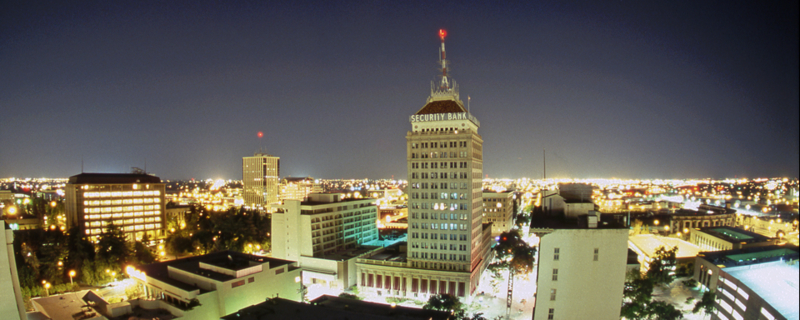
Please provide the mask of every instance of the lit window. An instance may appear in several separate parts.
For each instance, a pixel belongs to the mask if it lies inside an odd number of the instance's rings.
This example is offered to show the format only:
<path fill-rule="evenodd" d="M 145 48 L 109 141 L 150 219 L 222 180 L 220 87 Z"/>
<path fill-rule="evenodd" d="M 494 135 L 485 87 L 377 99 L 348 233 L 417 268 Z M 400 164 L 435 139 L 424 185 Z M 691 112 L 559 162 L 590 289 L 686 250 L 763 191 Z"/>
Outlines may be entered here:
<path fill-rule="evenodd" d="M 764 308 L 762 306 L 761 310 L 761 314 L 768 320 L 775 320 L 775 317 L 769 312 Z"/>

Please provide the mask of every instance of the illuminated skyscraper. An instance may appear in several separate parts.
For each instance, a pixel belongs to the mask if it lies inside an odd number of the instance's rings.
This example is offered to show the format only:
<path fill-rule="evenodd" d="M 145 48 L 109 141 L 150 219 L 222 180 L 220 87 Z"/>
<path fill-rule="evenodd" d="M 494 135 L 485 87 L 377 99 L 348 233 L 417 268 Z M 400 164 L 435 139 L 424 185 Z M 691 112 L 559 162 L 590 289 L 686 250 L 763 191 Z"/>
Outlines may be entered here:
<path fill-rule="evenodd" d="M 443 70 L 438 83 L 432 83 L 431 93 L 425 105 L 410 117 L 411 129 L 406 135 L 407 145 L 407 156 L 409 207 L 406 267 L 410 269 L 401 277 L 388 274 L 383 270 L 362 264 L 362 285 L 370 289 L 389 289 L 390 284 L 395 283 L 393 290 L 403 292 L 398 294 L 424 299 L 427 294 L 447 293 L 462 297 L 470 295 L 476 289 L 481 274 L 488 264 L 490 255 L 491 224 L 482 224 L 482 138 L 478 133 L 479 121 L 471 115 L 460 99 L 457 84 L 449 78 L 444 43 L 445 32 L 441 29 L 440 65 Z M 386 281 L 394 277 L 396 281 Z"/>
<path fill-rule="evenodd" d="M 250 157 L 243 157 L 242 167 L 243 191 L 244 202 L 246 206 L 253 208 L 269 209 L 270 204 L 278 203 L 279 197 L 279 173 L 280 162 L 279 157 L 269 155 L 265 153 L 257 153 Z"/>

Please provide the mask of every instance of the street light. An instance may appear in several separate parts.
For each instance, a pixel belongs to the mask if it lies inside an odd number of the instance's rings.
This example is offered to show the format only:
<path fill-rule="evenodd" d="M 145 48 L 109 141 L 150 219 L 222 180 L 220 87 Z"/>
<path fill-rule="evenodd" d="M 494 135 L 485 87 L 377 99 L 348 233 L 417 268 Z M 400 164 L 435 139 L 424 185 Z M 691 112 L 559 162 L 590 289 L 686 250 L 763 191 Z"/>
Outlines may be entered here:
<path fill-rule="evenodd" d="M 46 295 L 49 296 L 49 289 L 51 285 L 49 284 L 51 283 L 44 282 L 44 286 L 46 290 Z"/>
<path fill-rule="evenodd" d="M 70 270 L 69 273 L 69 274 L 71 285 L 72 286 L 74 285 L 73 280 L 73 278 L 75 275 L 76 274 L 74 270 Z"/>

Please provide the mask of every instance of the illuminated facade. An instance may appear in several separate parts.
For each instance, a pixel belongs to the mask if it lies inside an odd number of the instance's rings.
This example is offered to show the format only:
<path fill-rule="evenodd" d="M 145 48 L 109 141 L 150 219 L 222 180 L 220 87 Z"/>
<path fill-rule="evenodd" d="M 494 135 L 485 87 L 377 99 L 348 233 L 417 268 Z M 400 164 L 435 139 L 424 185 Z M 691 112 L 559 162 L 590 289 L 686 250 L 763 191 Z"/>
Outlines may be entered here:
<path fill-rule="evenodd" d="M 307 201 L 284 200 L 272 214 L 271 244 L 273 257 L 297 261 L 303 269 L 303 280 L 309 284 L 318 284 L 324 287 L 343 290 L 355 284 L 356 270 L 354 257 L 366 252 L 363 245 L 378 239 L 377 218 L 377 210 L 375 199 L 365 198 L 354 199 L 345 197 L 345 193 L 311 193 Z"/>
<path fill-rule="evenodd" d="M 308 197 L 310 193 L 323 193 L 322 186 L 316 182 L 312 177 L 294 178 L 288 177 L 281 180 L 280 185 L 280 200 L 294 200 L 305 201 Z"/>
<path fill-rule="evenodd" d="M 242 164 L 243 194 L 245 205 L 253 208 L 270 209 L 269 205 L 277 203 L 279 199 L 279 187 L 280 161 L 279 157 L 273 156 L 263 153 L 257 153 L 250 157 L 243 157 Z"/>
<path fill-rule="evenodd" d="M 248 306 L 262 302 L 269 298 L 279 297 L 295 301 L 301 301 L 301 269 L 297 267 L 296 262 L 229 251 L 223 251 L 210 254 L 150 264 L 138 267 L 128 267 L 127 273 L 143 290 L 145 298 L 139 301 L 147 301 L 148 308 L 168 310 L 175 317 L 184 319 L 215 320 Z M 199 303 L 192 308 L 192 301 Z"/>
<path fill-rule="evenodd" d="M 140 240 L 145 234 L 151 239 L 164 238 L 165 218 L 165 184 L 157 177 L 145 174 L 120 174 L 84 173 L 70 177 L 65 189 L 67 226 L 79 226 L 86 236 L 97 236 L 104 232 L 110 220 L 125 233 L 130 236 L 128 240 Z"/>
<path fill-rule="evenodd" d="M 394 256 L 390 254 L 381 254 L 359 260 L 360 278 L 360 287 L 368 292 L 424 299 L 430 294 L 447 293 L 460 297 L 469 297 L 477 287 L 480 276 L 487 266 L 491 256 L 489 245 L 491 228 L 483 224 L 482 177 L 482 138 L 478 133 L 479 121 L 471 115 L 460 99 L 457 84 L 448 77 L 444 45 L 444 30 L 439 32 L 443 42 L 440 47 L 442 74 L 438 84 L 432 83 L 431 93 L 425 105 L 410 117 L 411 129 L 406 135 L 408 180 L 408 241 L 405 256 Z"/>
<path fill-rule="evenodd" d="M 514 205 L 513 204 L 513 192 L 503 192 L 483 191 L 483 219 L 484 223 L 492 223 L 492 231 L 491 233 L 493 237 L 500 235 L 501 233 L 509 231 L 513 226 Z"/>

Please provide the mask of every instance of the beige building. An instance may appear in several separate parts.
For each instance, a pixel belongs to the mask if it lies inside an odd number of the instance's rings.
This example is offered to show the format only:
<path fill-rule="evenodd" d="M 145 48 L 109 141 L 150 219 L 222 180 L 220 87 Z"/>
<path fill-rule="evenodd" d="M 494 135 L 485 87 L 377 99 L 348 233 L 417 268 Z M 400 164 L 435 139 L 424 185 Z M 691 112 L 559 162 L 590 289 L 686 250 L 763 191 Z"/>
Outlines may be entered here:
<path fill-rule="evenodd" d="M 142 288 L 145 298 L 135 302 L 140 307 L 147 309 L 165 309 L 177 317 L 195 320 L 215 320 L 251 305 L 265 301 L 265 299 L 278 297 L 295 301 L 301 301 L 301 269 L 292 261 L 251 255 L 230 251 L 225 251 L 205 255 L 151 264 L 135 268 L 130 268 L 126 271 Z"/>
<path fill-rule="evenodd" d="M 603 222 L 594 215 L 585 215 L 575 219 L 566 219 L 550 216 L 533 216 L 530 231 L 540 238 L 538 258 L 536 303 L 534 309 L 533 320 L 564 319 L 576 319 L 619 320 L 622 301 L 628 252 L 627 247 L 628 229 L 612 220 Z"/>
<path fill-rule="evenodd" d="M 280 161 L 279 157 L 269 155 L 265 153 L 256 153 L 251 157 L 243 157 L 242 168 L 243 192 L 243 197 L 245 206 L 258 209 L 270 209 L 270 205 L 279 202 L 279 187 Z"/>
<path fill-rule="evenodd" d="M 444 56 L 444 38 L 442 38 L 441 51 L 442 74 L 439 83 L 432 83 L 431 93 L 425 105 L 410 117 L 411 129 L 406 135 L 408 180 L 408 242 L 390 253 L 384 252 L 359 259 L 360 290 L 379 294 L 424 299 L 431 293 L 447 293 L 462 297 L 469 297 L 478 286 L 479 278 L 491 258 L 489 247 L 491 231 L 490 225 L 483 225 L 483 204 L 482 197 L 483 139 L 478 133 L 479 121 L 469 112 L 460 99 L 457 84 L 447 76 L 447 62 Z"/>
<path fill-rule="evenodd" d="M 690 229 L 690 242 L 698 246 L 704 251 L 717 251 L 739 249 L 751 247 L 776 245 L 778 238 L 771 238 L 755 233 L 744 230 L 731 227 L 707 227 L 709 228 Z"/>
<path fill-rule="evenodd" d="M 483 223 L 492 223 L 492 237 L 496 237 L 502 233 L 511 230 L 514 225 L 513 219 L 514 215 L 513 208 L 514 210 L 513 198 L 514 194 L 513 191 L 499 192 L 484 190 L 482 194 L 483 202 Z"/>
<path fill-rule="evenodd" d="M 67 226 L 78 226 L 85 235 L 92 237 L 96 237 L 105 231 L 110 220 L 124 232 L 129 235 L 129 240 L 140 240 L 145 234 L 151 239 L 164 238 L 165 218 L 165 185 L 158 177 L 146 174 L 84 173 L 70 177 L 65 189 Z"/>
<path fill-rule="evenodd" d="M 377 218 L 377 208 L 374 203 L 376 199 L 366 198 L 353 199 L 345 197 L 345 193 L 311 193 L 307 201 L 285 200 L 282 204 L 273 206 L 277 209 L 272 213 L 272 257 L 297 261 L 303 268 L 303 280 L 311 284 L 319 284 L 327 288 L 343 290 L 356 284 L 355 279 L 356 270 L 355 258 L 374 249 L 365 245 L 378 239 Z"/>
<path fill-rule="evenodd" d="M 322 186 L 318 183 L 316 183 L 314 179 L 310 177 L 296 178 L 287 177 L 282 179 L 280 183 L 280 200 L 296 200 L 305 201 L 311 193 L 322 193 L 323 191 Z"/>
<path fill-rule="evenodd" d="M 0 219 L 0 237 L 3 241 L 0 245 L 0 288 L 4 289 L 0 291 L 0 313 L 9 319 L 18 319 L 20 320 L 27 319 L 25 306 L 23 302 L 16 265 L 14 254 L 13 242 L 14 238 L 12 230 L 7 229 L 4 221 Z"/>

